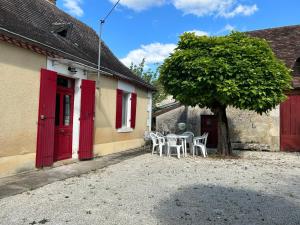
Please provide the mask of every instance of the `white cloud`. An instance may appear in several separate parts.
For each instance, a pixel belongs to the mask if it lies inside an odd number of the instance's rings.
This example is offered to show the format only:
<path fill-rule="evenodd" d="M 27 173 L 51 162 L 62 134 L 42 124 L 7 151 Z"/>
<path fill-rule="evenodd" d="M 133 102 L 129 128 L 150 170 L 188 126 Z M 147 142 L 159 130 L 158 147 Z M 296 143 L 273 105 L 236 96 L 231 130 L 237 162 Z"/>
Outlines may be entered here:
<path fill-rule="evenodd" d="M 173 44 L 152 43 L 147 45 L 143 45 L 138 49 L 137 49 L 130 51 L 126 57 L 120 60 L 126 65 L 129 66 L 132 64 L 130 63 L 139 64 L 142 60 L 144 57 L 146 61 L 146 66 L 157 63 L 162 63 L 164 60 L 166 58 L 173 52 L 177 45 Z"/>
<path fill-rule="evenodd" d="M 166 1 L 164 0 L 121 0 L 120 3 L 120 5 L 122 5 L 133 10 L 137 11 L 141 11 L 147 9 L 151 7 L 163 5 Z M 118 1 L 116 0 L 109 0 L 110 2 L 115 3 Z"/>
<path fill-rule="evenodd" d="M 177 9 L 181 10 L 186 14 L 192 14 L 200 17 L 203 16 L 216 16 L 230 18 L 228 17 L 233 17 L 237 15 L 242 15 L 247 16 L 251 15 L 259 9 L 256 5 L 246 5 L 238 4 L 239 0 L 172 0 L 174 5 Z"/>
<path fill-rule="evenodd" d="M 66 11 L 72 15 L 80 17 L 83 16 L 84 12 L 82 8 L 81 7 L 82 0 L 63 0 L 63 6 L 68 10 Z"/>
<path fill-rule="evenodd" d="M 226 18 L 231 18 L 235 16 L 241 14 L 239 15 L 249 16 L 255 13 L 258 9 L 257 5 L 256 4 L 251 6 L 243 5 L 238 5 L 233 11 L 229 12 L 226 12 L 222 15 Z"/>
<path fill-rule="evenodd" d="M 216 16 L 228 18 L 231 18 L 238 15 L 242 15 L 247 16 L 251 15 L 256 12 L 258 8 L 256 4 L 252 5 L 246 5 L 239 3 L 243 0 L 121 0 L 120 4 L 126 7 L 136 11 L 140 11 L 156 6 L 160 6 L 166 4 L 171 4 L 179 10 L 183 11 L 185 15 L 186 14 L 192 14 L 200 17 L 203 16 Z M 110 2 L 115 3 L 118 1 L 116 0 L 109 0 Z"/>
<path fill-rule="evenodd" d="M 224 31 L 229 31 L 230 32 L 235 30 L 237 29 L 233 26 L 229 24 L 228 24 L 224 27 Z"/>
<path fill-rule="evenodd" d="M 218 35 L 231 32 L 231 31 L 235 31 L 236 29 L 236 27 L 229 24 L 226 25 L 221 29 L 214 34 Z"/>
<path fill-rule="evenodd" d="M 198 30 L 194 29 L 195 30 L 185 31 L 189 33 L 194 33 L 199 36 L 210 36 L 210 33 L 205 31 Z"/>

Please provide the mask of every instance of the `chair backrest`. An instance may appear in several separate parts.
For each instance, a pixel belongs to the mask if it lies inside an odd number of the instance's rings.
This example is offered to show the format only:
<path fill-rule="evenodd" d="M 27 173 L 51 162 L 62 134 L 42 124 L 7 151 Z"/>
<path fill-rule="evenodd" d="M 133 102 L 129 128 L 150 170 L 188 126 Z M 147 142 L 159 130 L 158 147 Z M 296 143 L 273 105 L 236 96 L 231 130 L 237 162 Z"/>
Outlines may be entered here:
<path fill-rule="evenodd" d="M 186 135 L 194 137 L 194 133 L 189 131 L 187 131 L 182 134 L 185 135 Z"/>
<path fill-rule="evenodd" d="M 151 139 L 154 145 L 155 144 L 156 144 L 158 140 L 157 141 L 157 137 L 155 133 L 151 132 L 150 131 L 150 135 L 149 133 Z"/>
<path fill-rule="evenodd" d="M 167 140 L 169 146 L 177 146 L 177 144 L 178 136 L 175 134 L 169 134 L 166 136 Z"/>
<path fill-rule="evenodd" d="M 194 135 L 195 134 L 189 131 L 187 131 L 182 134 L 183 135 L 190 136 L 187 138 L 187 142 L 189 143 L 192 143 L 193 141 Z"/>
<path fill-rule="evenodd" d="M 204 135 L 205 139 L 204 140 L 204 144 L 206 147 L 208 137 L 208 133 L 205 133 Z"/>
<path fill-rule="evenodd" d="M 194 143 L 195 144 L 202 144 L 206 146 L 207 141 L 208 133 L 204 133 L 202 136 L 196 137 L 195 136 Z"/>
<path fill-rule="evenodd" d="M 156 132 L 156 136 L 160 137 L 164 137 L 165 136 L 161 133 L 160 132 Z"/>

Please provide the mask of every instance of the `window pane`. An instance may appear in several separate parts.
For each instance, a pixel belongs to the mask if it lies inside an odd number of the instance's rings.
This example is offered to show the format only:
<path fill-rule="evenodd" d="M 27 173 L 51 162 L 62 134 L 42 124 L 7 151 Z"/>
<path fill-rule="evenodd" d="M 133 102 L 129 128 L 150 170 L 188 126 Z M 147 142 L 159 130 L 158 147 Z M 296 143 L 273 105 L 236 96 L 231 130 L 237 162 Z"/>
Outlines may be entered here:
<path fill-rule="evenodd" d="M 122 126 L 125 127 L 127 126 L 127 111 L 128 99 L 128 95 L 127 93 L 123 93 L 122 100 Z"/>
<path fill-rule="evenodd" d="M 63 87 L 70 88 L 72 87 L 72 83 L 71 80 L 61 77 L 58 77 L 57 80 L 57 85 Z"/>
<path fill-rule="evenodd" d="M 70 125 L 70 111 L 71 107 L 70 103 L 71 97 L 68 95 L 64 95 L 64 110 L 63 117 L 64 125 L 66 126 Z"/>
<path fill-rule="evenodd" d="M 56 105 L 55 120 L 55 125 L 58 126 L 60 122 L 60 95 L 58 94 L 56 94 Z"/>

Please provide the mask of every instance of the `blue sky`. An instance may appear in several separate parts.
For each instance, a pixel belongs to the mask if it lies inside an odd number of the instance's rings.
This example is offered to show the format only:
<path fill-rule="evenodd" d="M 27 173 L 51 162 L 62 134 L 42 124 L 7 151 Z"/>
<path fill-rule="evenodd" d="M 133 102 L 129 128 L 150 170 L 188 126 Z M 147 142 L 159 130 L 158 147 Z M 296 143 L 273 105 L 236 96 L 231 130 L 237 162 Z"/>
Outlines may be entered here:
<path fill-rule="evenodd" d="M 300 0 L 189 0 L 121 0 L 120 4 L 106 22 L 103 32 L 103 38 L 106 43 L 114 53 L 118 57 L 127 65 L 133 62 L 137 64 L 145 57 L 148 64 L 159 63 L 172 52 L 178 40 L 178 36 L 184 32 L 189 31 L 195 31 L 200 35 L 223 35 L 233 30 L 243 31 L 282 26 L 300 24 L 300 18 L 299 14 L 300 4 Z M 69 13 L 93 28 L 98 32 L 99 28 L 98 22 L 111 8 L 116 0 L 57 0 L 57 6 Z"/>

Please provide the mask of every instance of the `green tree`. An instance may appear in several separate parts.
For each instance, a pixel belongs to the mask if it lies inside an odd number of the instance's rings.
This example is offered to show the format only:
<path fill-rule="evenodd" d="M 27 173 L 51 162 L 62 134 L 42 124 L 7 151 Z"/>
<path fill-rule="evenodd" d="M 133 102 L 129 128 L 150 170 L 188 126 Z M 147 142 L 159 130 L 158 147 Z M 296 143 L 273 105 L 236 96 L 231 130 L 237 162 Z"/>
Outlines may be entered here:
<path fill-rule="evenodd" d="M 140 77 L 146 81 L 147 82 L 153 85 L 156 89 L 156 91 L 153 96 L 153 107 L 155 107 L 155 105 L 163 100 L 167 97 L 167 94 L 165 92 L 163 87 L 158 78 L 159 76 L 158 69 L 154 70 L 150 69 L 145 70 L 145 64 L 146 60 L 144 59 L 142 59 L 141 63 L 137 64 L 138 65 L 131 63 L 130 68 L 131 71 L 136 75 Z"/>
<path fill-rule="evenodd" d="M 145 69 L 145 61 L 146 63 L 145 57 L 138 65 L 131 63 L 130 68 L 131 71 L 136 75 L 140 77 L 144 80 L 149 83 L 152 83 L 153 80 L 157 79 L 157 77 L 158 71 L 153 71 L 150 69 L 149 68 L 146 72 Z"/>
<path fill-rule="evenodd" d="M 160 81 L 165 88 L 166 92 L 170 94 L 177 100 L 186 105 L 205 107 L 209 108 L 218 118 L 218 152 L 223 155 L 230 155 L 232 151 L 228 129 L 228 123 L 225 109 L 229 106 L 244 110 L 245 109 L 252 110 L 260 114 L 266 113 L 286 99 L 285 92 L 291 88 L 291 71 L 279 60 L 276 57 L 266 40 L 252 37 L 240 32 L 234 32 L 226 36 L 218 37 L 198 36 L 193 33 L 184 33 L 181 37 L 175 52 L 166 59 L 160 69 Z"/>

